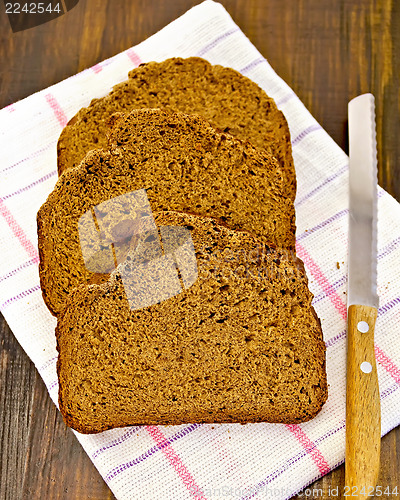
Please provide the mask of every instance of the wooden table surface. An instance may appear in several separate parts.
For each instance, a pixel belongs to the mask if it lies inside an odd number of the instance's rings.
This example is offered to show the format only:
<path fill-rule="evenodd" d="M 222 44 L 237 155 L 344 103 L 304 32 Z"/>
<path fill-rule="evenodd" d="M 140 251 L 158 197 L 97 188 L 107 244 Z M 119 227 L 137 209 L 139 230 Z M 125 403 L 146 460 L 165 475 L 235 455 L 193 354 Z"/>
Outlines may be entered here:
<path fill-rule="evenodd" d="M 275 70 L 294 90 L 310 111 L 340 146 L 346 150 L 347 102 L 360 93 L 371 92 L 376 96 L 379 173 L 379 183 L 400 201 L 400 92 L 400 3 L 396 0 L 220 0 L 234 20 L 267 59 Z M 1 362 L 0 367 L 0 500 L 37 499 L 43 500 L 64 499 L 109 499 L 113 496 L 50 400 L 41 378 L 0 315 Z M 70 12 L 48 23 L 17 33 L 12 32 L 2 3 L 0 17 L 0 108 L 57 82 L 140 42 L 199 2 L 194 0 L 81 0 Z M 382 439 L 380 485 L 393 487 L 400 485 L 400 428 L 396 428 Z M 328 488 L 338 486 L 342 490 L 344 482 L 344 465 L 310 486 L 315 497 L 329 499 Z"/>

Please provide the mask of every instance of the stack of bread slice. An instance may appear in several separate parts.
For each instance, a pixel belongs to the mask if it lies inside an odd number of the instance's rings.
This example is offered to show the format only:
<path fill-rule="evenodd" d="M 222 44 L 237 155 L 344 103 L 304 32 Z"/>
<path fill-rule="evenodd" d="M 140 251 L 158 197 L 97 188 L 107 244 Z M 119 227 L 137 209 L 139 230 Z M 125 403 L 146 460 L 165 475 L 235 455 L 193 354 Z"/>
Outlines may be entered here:
<path fill-rule="evenodd" d="M 58 145 L 59 180 L 37 216 L 40 260 L 40 279 L 44 301 L 56 319 L 60 408 L 67 424 L 82 433 L 93 433 L 120 426 L 150 424 L 177 424 L 189 422 L 258 422 L 295 423 L 311 419 L 319 412 L 327 398 L 325 351 L 320 322 L 313 309 L 304 266 L 295 253 L 295 201 L 296 183 L 287 121 L 274 103 L 255 83 L 230 68 L 216 67 L 199 58 L 175 58 L 159 63 L 148 63 L 130 72 L 128 80 L 77 113 L 62 132 Z"/>

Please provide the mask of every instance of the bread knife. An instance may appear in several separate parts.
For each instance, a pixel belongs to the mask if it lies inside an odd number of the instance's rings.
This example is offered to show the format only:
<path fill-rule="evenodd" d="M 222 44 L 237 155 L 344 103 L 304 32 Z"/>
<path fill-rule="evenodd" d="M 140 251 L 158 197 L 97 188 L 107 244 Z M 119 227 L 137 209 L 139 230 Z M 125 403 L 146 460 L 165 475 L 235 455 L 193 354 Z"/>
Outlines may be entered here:
<path fill-rule="evenodd" d="M 380 456 L 381 424 L 380 397 L 374 347 L 374 333 L 379 301 L 377 293 L 377 161 L 375 119 L 375 103 L 373 94 L 363 94 L 350 101 L 348 106 L 349 148 L 349 243 L 348 270 L 348 296 L 347 364 L 345 486 L 352 498 L 368 498 L 374 494 L 379 472 Z"/>

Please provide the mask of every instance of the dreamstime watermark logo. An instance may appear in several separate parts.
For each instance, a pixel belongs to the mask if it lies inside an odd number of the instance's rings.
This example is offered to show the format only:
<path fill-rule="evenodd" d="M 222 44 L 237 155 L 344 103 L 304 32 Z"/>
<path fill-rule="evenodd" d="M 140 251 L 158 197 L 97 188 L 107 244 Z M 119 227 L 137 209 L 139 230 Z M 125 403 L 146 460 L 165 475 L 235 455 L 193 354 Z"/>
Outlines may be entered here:
<path fill-rule="evenodd" d="M 146 192 L 142 189 L 119 196 L 101 203 L 82 215 L 78 222 L 79 239 L 86 268 L 93 273 L 103 274 L 112 272 L 117 266 L 131 310 L 136 310 L 165 300 L 180 293 L 194 284 L 198 276 L 195 252 L 190 230 L 183 226 L 156 226 Z"/>
<path fill-rule="evenodd" d="M 63 15 L 77 5 L 80 0 L 57 0 L 31 1 L 27 2 L 23 1 L 18 2 L 3 0 L 5 11 L 8 17 L 13 32 L 19 32 L 45 23 Z"/>
<path fill-rule="evenodd" d="M 192 492 L 194 498 L 204 496 L 213 500 L 237 500 L 245 498 L 251 498 L 257 494 L 257 498 L 281 500 L 283 498 L 288 498 L 292 492 L 291 488 L 287 487 L 274 487 L 270 485 L 258 485 L 247 487 L 237 487 L 221 483 L 220 478 L 210 481 L 209 486 L 202 490 Z"/>

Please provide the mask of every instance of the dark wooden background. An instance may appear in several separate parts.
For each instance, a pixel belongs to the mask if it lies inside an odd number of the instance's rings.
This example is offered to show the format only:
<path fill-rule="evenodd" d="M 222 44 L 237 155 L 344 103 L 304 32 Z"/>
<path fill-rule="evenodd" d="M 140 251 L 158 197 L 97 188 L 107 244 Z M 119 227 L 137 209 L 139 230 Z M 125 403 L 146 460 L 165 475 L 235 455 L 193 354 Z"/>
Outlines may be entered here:
<path fill-rule="evenodd" d="M 220 0 L 235 21 L 276 70 L 294 90 L 312 113 L 339 145 L 346 149 L 347 103 L 353 97 L 364 92 L 375 93 L 377 109 L 377 130 L 380 184 L 400 201 L 400 2 L 396 0 Z M 1 361 L 0 366 L 0 500 L 38 499 L 42 500 L 65 499 L 109 499 L 113 496 L 73 435 L 65 426 L 33 365 L 16 341 L 0 314 Z M 143 40 L 199 2 L 194 0 L 80 0 L 79 4 L 65 15 L 46 24 L 17 33 L 12 33 L 2 2 L 0 8 L 0 108 L 76 73 Z M 383 437 L 379 485 L 400 486 L 400 427 Z M 343 465 L 310 487 L 324 490 L 324 499 L 328 499 L 328 487 L 338 485 L 341 490 L 345 481 Z"/>

